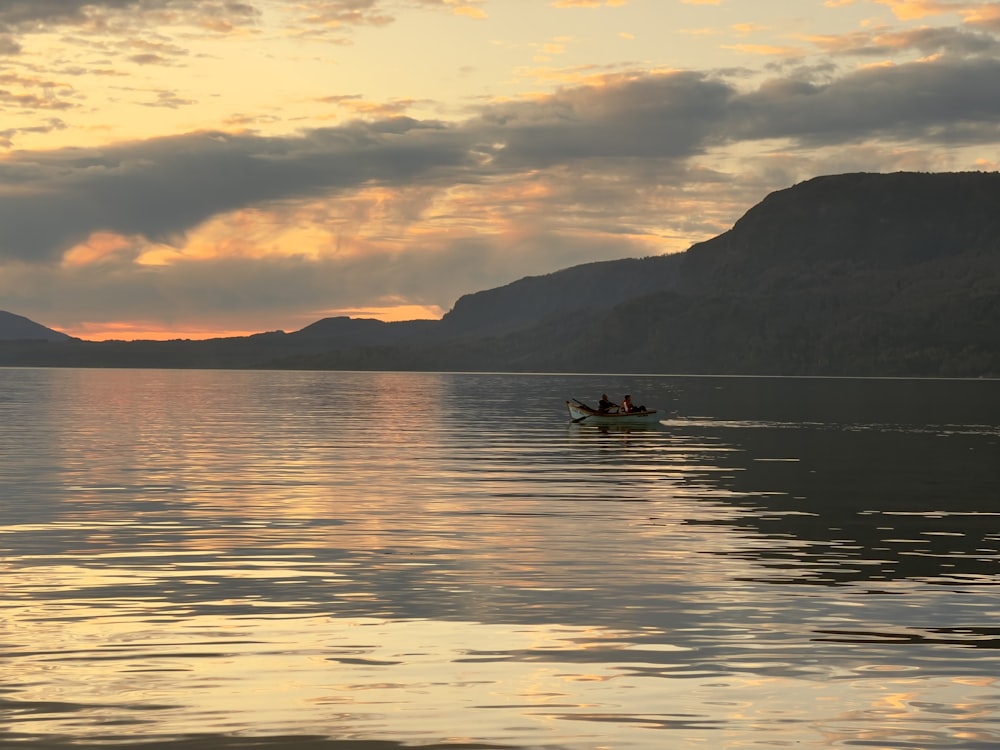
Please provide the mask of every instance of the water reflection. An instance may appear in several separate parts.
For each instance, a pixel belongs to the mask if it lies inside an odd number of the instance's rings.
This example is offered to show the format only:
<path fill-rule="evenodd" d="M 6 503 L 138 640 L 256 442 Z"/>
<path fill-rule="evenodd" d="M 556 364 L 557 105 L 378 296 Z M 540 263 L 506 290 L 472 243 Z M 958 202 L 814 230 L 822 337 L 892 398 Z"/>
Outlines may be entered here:
<path fill-rule="evenodd" d="M 1000 414 L 997 386 L 875 383 L 728 379 L 406 374 L 0 370 L 3 509 L 0 516 L 0 557 L 5 595 L 0 603 L 0 740 L 31 748 L 143 743 L 170 748 L 234 747 L 254 736 L 266 747 L 347 747 L 337 740 L 444 746 L 618 748 L 872 745 L 977 748 L 999 743 L 995 591 L 1000 530 L 995 501 Z M 565 397 L 603 391 L 641 393 L 640 400 L 680 415 L 650 429 L 604 429 L 567 424 Z"/>
<path fill-rule="evenodd" d="M 968 434 L 944 433 L 930 429 L 846 429 L 836 425 L 799 425 L 794 428 L 740 427 L 738 438 L 741 450 L 719 459 L 733 469 L 725 483 L 758 510 L 744 515 L 738 524 L 758 531 L 765 539 L 783 535 L 795 543 L 753 553 L 754 557 L 782 573 L 764 576 L 774 581 L 838 584 L 865 581 L 913 580 L 993 581 L 1000 558 L 1000 514 L 995 505 L 995 488 L 1000 485 L 1000 466 L 989 458 L 1000 443 L 993 428 L 968 428 Z M 696 434 L 700 427 L 687 427 Z"/>

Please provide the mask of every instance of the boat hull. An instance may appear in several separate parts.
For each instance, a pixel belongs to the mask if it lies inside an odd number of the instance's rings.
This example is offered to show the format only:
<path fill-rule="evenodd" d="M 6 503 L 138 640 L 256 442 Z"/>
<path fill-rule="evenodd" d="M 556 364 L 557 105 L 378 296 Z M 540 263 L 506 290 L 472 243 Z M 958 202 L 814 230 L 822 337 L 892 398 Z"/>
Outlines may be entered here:
<path fill-rule="evenodd" d="M 571 419 L 574 423 L 588 425 L 645 425 L 654 424 L 659 421 L 659 416 L 656 410 L 639 411 L 627 413 L 615 412 L 599 412 L 581 404 L 567 401 L 566 405 Z"/>

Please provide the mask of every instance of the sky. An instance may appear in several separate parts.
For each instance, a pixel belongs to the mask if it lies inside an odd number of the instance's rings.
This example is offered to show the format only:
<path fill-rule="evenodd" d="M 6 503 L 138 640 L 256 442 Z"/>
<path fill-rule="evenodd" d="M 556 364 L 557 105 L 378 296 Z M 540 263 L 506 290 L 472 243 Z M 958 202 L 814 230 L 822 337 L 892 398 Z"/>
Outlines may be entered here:
<path fill-rule="evenodd" d="M 584 263 L 678 252 L 725 231 L 765 195 L 819 175 L 856 172 L 997 170 L 1000 163 L 1000 3 L 953 0 L 63 0 L 0 0 L 0 308 L 87 340 L 201 338 L 300 328 L 335 314 L 393 320 L 441 317 L 462 295 Z"/>

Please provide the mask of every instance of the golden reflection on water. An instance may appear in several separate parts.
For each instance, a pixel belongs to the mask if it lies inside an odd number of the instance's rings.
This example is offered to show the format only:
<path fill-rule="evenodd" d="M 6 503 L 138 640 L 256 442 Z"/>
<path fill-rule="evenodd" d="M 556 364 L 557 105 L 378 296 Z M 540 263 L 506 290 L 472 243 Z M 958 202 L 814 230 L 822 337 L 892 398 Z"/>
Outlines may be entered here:
<path fill-rule="evenodd" d="M 109 730 L 105 722 L 126 709 L 137 733 L 147 724 L 160 735 L 267 728 L 268 733 L 327 733 L 332 725 L 344 736 L 391 730 L 414 741 L 442 739 L 442 709 L 460 720 L 462 735 L 536 745 L 586 736 L 588 743 L 643 747 L 650 727 L 693 731 L 684 746 L 695 746 L 693 736 L 711 729 L 725 748 L 728 736 L 742 736 L 753 727 L 788 725 L 776 736 L 800 737 L 802 721 L 826 738 L 822 745 L 834 746 L 848 740 L 892 743 L 945 706 L 956 720 L 988 719 L 992 705 L 983 697 L 975 702 L 959 681 L 890 677 L 876 685 L 869 680 L 806 681 L 741 673 L 699 675 L 678 671 L 674 679 L 650 679 L 642 669 L 662 666 L 641 643 L 648 634 L 566 626 L 511 626 L 456 621 L 254 617 L 233 618 L 193 615 L 180 622 L 147 622 L 139 617 L 113 616 L 80 604 L 48 612 L 42 622 L 31 609 L 7 613 L 29 629 L 18 637 L 50 648 L 19 656 L 19 702 L 43 707 L 32 716 L 31 729 L 37 735 L 96 737 Z M 638 653 L 627 665 L 587 656 L 595 650 L 622 648 Z"/>
<path fill-rule="evenodd" d="M 980 593 L 996 582 L 997 535 L 990 511 L 971 494 L 960 508 L 908 504 L 924 490 L 918 480 L 895 495 L 851 497 L 837 479 L 840 460 L 818 460 L 811 448 L 844 439 L 838 428 L 710 419 L 648 430 L 606 431 L 568 425 L 557 407 L 579 381 L 569 378 L 385 374 L 122 371 L 70 371 L 7 376 L 23 392 L 0 431 L 6 504 L 0 517 L 0 567 L 5 595 L 0 605 L 0 734 L 27 748 L 44 739 L 128 742 L 203 733 L 211 737 L 300 735 L 438 744 L 462 738 L 512 747 L 617 748 L 877 745 L 972 748 L 997 739 L 996 622 L 1000 605 Z M 887 466 L 895 455 L 876 439 L 865 448 Z M 992 445 L 989 432 L 959 455 Z M 899 429 L 891 445 L 911 438 Z M 760 437 L 741 442 L 733 431 Z"/>
<path fill-rule="evenodd" d="M 464 727 L 478 736 L 506 736 L 507 706 L 514 706 L 531 725 L 530 736 L 546 733 L 553 707 L 564 717 L 593 704 L 591 682 L 625 681 L 606 665 L 561 661 L 559 654 L 578 654 L 602 639 L 621 641 L 629 634 L 590 628 L 486 625 L 481 623 L 360 619 L 232 618 L 192 615 L 179 623 L 147 621 L 123 614 L 109 616 L 105 611 L 79 603 L 47 610 L 44 621 L 33 607 L 7 613 L 26 627 L 17 634 L 20 639 L 49 646 L 20 656 L 17 680 L 23 686 L 18 698 L 23 704 L 54 705 L 72 701 L 74 711 L 42 712 L 31 720 L 33 733 L 57 735 L 73 731 L 83 738 L 104 732 L 99 715 L 126 706 L 136 724 L 151 723 L 158 734 L 226 730 L 228 722 L 265 727 L 272 732 L 326 732 L 334 722 L 344 734 L 384 725 L 388 710 L 394 730 L 414 739 L 439 736 L 442 706 L 462 715 Z M 96 724 L 81 734 L 81 718 Z"/>

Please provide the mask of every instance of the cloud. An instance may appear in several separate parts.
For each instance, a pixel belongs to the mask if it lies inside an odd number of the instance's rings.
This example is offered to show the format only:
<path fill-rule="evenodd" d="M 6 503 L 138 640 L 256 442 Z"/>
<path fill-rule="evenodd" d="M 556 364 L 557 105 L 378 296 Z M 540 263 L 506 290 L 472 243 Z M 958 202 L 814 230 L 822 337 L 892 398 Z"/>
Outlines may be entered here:
<path fill-rule="evenodd" d="M 1000 61 L 986 59 L 962 61 L 943 60 L 866 68 L 826 84 L 816 84 L 792 78 L 770 80 L 753 92 L 736 98 L 728 113 L 727 134 L 731 139 L 791 137 L 803 144 L 849 142 L 861 139 L 888 138 L 898 139 L 933 138 L 941 134 L 941 129 L 961 126 L 982 127 L 993 133 L 1000 122 Z"/>
<path fill-rule="evenodd" d="M 644 76 L 613 75 L 605 77 L 603 84 L 568 88 L 539 100 L 492 107 L 477 121 L 470 125 L 504 147 L 493 152 L 496 162 L 509 168 L 540 168 L 578 160 L 621 158 L 683 158 L 702 150 L 707 133 L 712 132 L 712 123 L 724 115 L 726 103 L 735 91 L 728 84 L 701 73 L 679 72 L 664 75 Z"/>
<path fill-rule="evenodd" d="M 223 32 L 253 22 L 259 14 L 258 9 L 250 2 L 227 2 L 223 0 L 0 0 L 0 27 L 11 33 L 29 33 L 62 26 L 100 28 L 113 19 L 143 24 L 153 20 L 160 23 L 179 22 L 189 23 Z"/>
<path fill-rule="evenodd" d="M 28 262 L 57 262 L 66 250 L 100 231 L 142 236 L 153 242 L 181 242 L 184 235 L 213 216 L 274 202 L 329 200 L 371 184 L 397 188 L 419 184 L 448 189 L 546 170 L 572 168 L 582 174 L 609 169 L 627 171 L 632 160 L 655 160 L 663 166 L 684 161 L 725 143 L 782 138 L 803 144 L 836 144 L 872 138 L 943 138 L 946 126 L 958 138 L 971 138 L 979 128 L 992 133 L 1000 122 L 1000 61 L 984 60 L 926 62 L 864 69 L 823 84 L 792 76 L 773 79 L 748 92 L 720 77 L 687 72 L 646 76 L 608 76 L 603 84 L 568 88 L 537 100 L 494 105 L 462 123 L 450 124 L 401 117 L 312 130 L 282 138 L 205 132 L 120 144 L 100 149 L 13 153 L 0 163 L 0 255 Z"/>
<path fill-rule="evenodd" d="M 270 202 L 322 198 L 335 200 L 339 193 L 375 183 L 398 187 L 417 183 L 459 185 L 581 160 L 626 157 L 683 157 L 698 149 L 706 123 L 721 114 L 728 88 L 690 74 L 567 90 L 542 102 L 497 106 L 458 126 L 400 118 L 312 130 L 298 136 L 272 137 L 202 133 L 120 144 L 101 149 L 14 153 L 0 164 L 0 255 L 31 262 L 54 262 L 69 248 L 99 231 L 141 235 L 152 241 L 174 241 L 212 216 Z"/>
<path fill-rule="evenodd" d="M 945 0 L 874 0 L 874 2 L 889 7 L 896 17 L 903 20 L 912 20 L 952 13 L 957 13 L 963 6 L 967 7 L 974 3 L 956 3 Z"/>
<path fill-rule="evenodd" d="M 981 3 L 974 4 L 966 10 L 962 12 L 963 20 L 965 24 L 974 28 L 981 28 L 993 32 L 1000 32 L 1000 4 L 993 2 Z"/>
<path fill-rule="evenodd" d="M 115 8 L 119 9 L 137 6 L 140 0 L 108 0 L 93 2 L 89 0 L 1 0 L 0 5 L 0 24 L 7 28 L 30 28 L 53 23 L 78 23 L 86 18 L 88 10 L 92 8 Z M 169 4 L 169 0 L 164 0 L 160 4 Z"/>
<path fill-rule="evenodd" d="M 163 29 L 182 26 L 197 28 L 216 34 L 229 34 L 236 30 L 256 28 L 266 11 L 292 14 L 297 17 L 296 26 L 311 33 L 337 31 L 356 26 L 383 26 L 395 21 L 391 4 L 383 0 L 272 0 L 271 4 L 256 0 L 85 0 L 0 0 L 0 54 L 15 54 L 21 50 L 20 36 L 60 28 L 75 28 L 103 34 L 113 33 L 125 39 L 151 28 Z M 420 6 L 475 18 L 484 18 L 483 0 L 414 0 Z"/>
<path fill-rule="evenodd" d="M 979 27 L 994 31 L 1000 30 L 1000 3 L 983 0 L 956 0 L 874 0 L 874 2 L 887 6 L 898 19 L 905 20 L 916 20 L 947 15 L 956 15 L 962 18 L 965 24 L 974 27 Z"/>
<path fill-rule="evenodd" d="M 936 27 L 892 31 L 886 30 L 856 32 L 844 35 L 808 36 L 809 41 L 828 53 L 843 56 L 887 57 L 903 52 L 914 51 L 924 55 L 943 53 L 960 56 L 971 56 L 997 53 L 1000 49 L 1000 40 L 991 34 L 968 31 L 959 28 Z"/>
<path fill-rule="evenodd" d="M 27 260 L 51 261 L 69 246 L 85 239 L 91 232 L 105 230 L 163 240 L 182 233 L 215 214 L 269 201 L 293 199 L 380 180 L 396 183 L 412 180 L 434 168 L 461 163 L 468 157 L 460 138 L 441 139 L 439 125 L 400 119 L 370 124 L 358 123 L 334 129 L 314 130 L 300 137 L 280 138 L 201 133 L 129 143 L 96 150 L 75 150 L 15 154 L 0 163 L 0 184 L 6 186 L 0 197 L 0 254 Z"/>
<path fill-rule="evenodd" d="M 392 16 L 384 11 L 379 0 L 305 0 L 297 6 L 305 22 L 311 25 L 335 29 L 345 26 L 371 25 L 376 26 L 385 25 L 392 22 Z"/>

